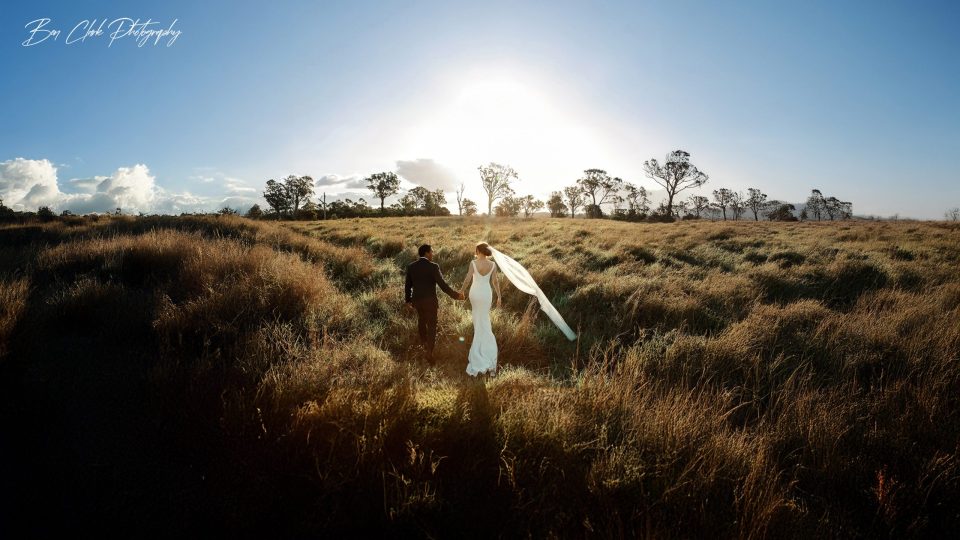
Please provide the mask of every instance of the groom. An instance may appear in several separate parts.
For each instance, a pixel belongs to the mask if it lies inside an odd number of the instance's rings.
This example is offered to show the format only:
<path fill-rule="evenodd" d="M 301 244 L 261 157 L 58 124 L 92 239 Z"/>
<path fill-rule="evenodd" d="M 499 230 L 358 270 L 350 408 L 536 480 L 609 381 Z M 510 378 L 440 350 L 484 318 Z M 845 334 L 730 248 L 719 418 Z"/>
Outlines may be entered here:
<path fill-rule="evenodd" d="M 416 309 L 418 316 L 418 328 L 420 341 L 426 352 L 428 361 L 431 365 L 434 363 L 433 354 L 436 339 L 438 303 L 436 292 L 437 284 L 452 298 L 456 300 L 463 300 L 465 295 L 452 289 L 444 280 L 438 264 L 432 262 L 433 254 L 431 245 L 425 244 L 419 247 L 418 251 L 419 259 L 407 265 L 405 289 L 405 301 L 408 308 Z"/>

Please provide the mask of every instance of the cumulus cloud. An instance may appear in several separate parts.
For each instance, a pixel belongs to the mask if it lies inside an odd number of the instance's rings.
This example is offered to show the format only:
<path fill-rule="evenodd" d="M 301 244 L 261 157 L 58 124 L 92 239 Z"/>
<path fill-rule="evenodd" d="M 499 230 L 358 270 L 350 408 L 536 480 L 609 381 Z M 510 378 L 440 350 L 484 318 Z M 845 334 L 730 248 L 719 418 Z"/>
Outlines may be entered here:
<path fill-rule="evenodd" d="M 95 193 L 91 194 L 67 194 L 58 204 L 54 205 L 55 209 L 69 210 L 74 213 L 81 214 L 107 212 L 113 212 L 118 207 L 113 199 L 105 193 Z"/>
<path fill-rule="evenodd" d="M 445 191 L 454 191 L 458 188 L 454 173 L 450 170 L 432 159 L 421 159 L 410 161 L 397 161 L 397 174 L 407 180 L 431 190 L 441 189 Z"/>
<path fill-rule="evenodd" d="M 48 160 L 16 159 L 0 162 L 0 196 L 6 205 L 19 211 L 34 210 L 41 206 L 49 206 L 56 210 L 69 210 L 75 213 L 111 212 L 118 208 L 127 213 L 154 213 L 173 214 L 212 211 L 227 206 L 244 212 L 258 201 L 258 191 L 237 178 L 223 177 L 224 194 L 218 197 L 199 196 L 186 192 L 171 192 L 156 184 L 155 177 L 144 163 L 126 167 L 120 167 L 110 175 L 71 179 L 65 182 L 66 192 L 60 190 L 57 178 L 57 168 Z"/>
<path fill-rule="evenodd" d="M 0 162 L 0 196 L 3 200 L 5 205 L 18 211 L 33 210 L 40 206 L 46 206 L 55 205 L 62 195 L 57 184 L 57 169 L 48 159 L 38 160 L 18 158 Z"/>
<path fill-rule="evenodd" d="M 104 194 L 116 203 L 115 207 L 132 210 L 137 212 L 150 210 L 158 191 L 155 182 L 155 178 L 150 172 L 146 165 L 138 164 L 131 167 L 120 167 L 111 175 L 97 185 L 96 190 L 97 194 Z"/>
<path fill-rule="evenodd" d="M 107 177 L 99 176 L 98 177 L 88 178 L 76 178 L 68 180 L 67 184 L 73 192 L 78 192 L 91 193 L 95 192 L 98 184 Z"/>

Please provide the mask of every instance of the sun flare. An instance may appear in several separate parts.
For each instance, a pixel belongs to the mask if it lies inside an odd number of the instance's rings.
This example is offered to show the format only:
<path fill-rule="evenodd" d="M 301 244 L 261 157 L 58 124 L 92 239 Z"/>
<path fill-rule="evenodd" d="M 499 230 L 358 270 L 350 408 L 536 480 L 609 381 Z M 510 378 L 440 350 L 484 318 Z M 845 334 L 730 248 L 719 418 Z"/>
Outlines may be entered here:
<path fill-rule="evenodd" d="M 548 184 L 549 176 L 576 171 L 591 159 L 599 159 L 605 150 L 590 128 L 577 114 L 575 108 L 566 105 L 544 88 L 519 78 L 507 76 L 484 76 L 465 79 L 454 85 L 447 101 L 440 103 L 415 126 L 407 138 L 410 154 L 432 156 L 462 170 L 491 161 L 507 162 L 520 172 L 526 191 L 537 190 Z M 523 174 L 525 169 L 539 171 L 535 178 Z"/>

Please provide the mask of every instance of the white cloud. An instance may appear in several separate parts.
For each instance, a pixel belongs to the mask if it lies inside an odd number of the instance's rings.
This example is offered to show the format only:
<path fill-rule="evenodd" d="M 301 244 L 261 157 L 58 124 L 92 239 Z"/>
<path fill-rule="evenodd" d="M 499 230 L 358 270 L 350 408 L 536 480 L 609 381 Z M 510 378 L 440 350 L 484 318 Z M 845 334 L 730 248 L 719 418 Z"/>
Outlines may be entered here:
<path fill-rule="evenodd" d="M 3 200 L 5 205 L 18 211 L 33 210 L 40 206 L 48 206 L 56 204 L 62 195 L 57 184 L 56 166 L 47 159 L 39 160 L 18 158 L 0 162 L 0 196 Z"/>
<path fill-rule="evenodd" d="M 264 205 L 252 197 L 230 196 L 223 198 L 208 197 L 198 196 L 187 192 L 179 193 L 168 193 L 164 192 L 153 207 L 150 213 L 175 215 L 183 213 L 198 213 L 215 211 L 225 207 L 229 207 L 244 213 L 254 204 Z"/>
<path fill-rule="evenodd" d="M 448 192 L 455 191 L 458 187 L 454 173 L 449 169 L 433 160 L 421 158 L 413 161 L 397 161 L 397 174 L 407 180 L 431 190 L 441 189 Z"/>
<path fill-rule="evenodd" d="M 78 214 L 83 214 L 97 212 L 113 212 L 118 207 L 115 201 L 108 195 L 104 193 L 94 193 L 92 194 L 67 194 L 54 208 L 60 210 L 69 210 Z M 123 210 L 129 212 L 129 210 L 119 207 Z"/>
<path fill-rule="evenodd" d="M 153 202 L 157 195 L 157 188 L 155 184 L 155 178 L 150 172 L 146 165 L 138 164 L 131 167 L 120 167 L 110 176 L 98 184 L 96 190 L 98 194 L 104 194 L 115 202 L 115 207 L 135 212 L 145 212 L 150 210 Z"/>
<path fill-rule="evenodd" d="M 202 212 L 210 210 L 209 202 L 204 198 L 185 192 L 183 193 L 170 193 L 160 197 L 152 209 L 152 213 L 163 214 L 173 214 Z"/>
<path fill-rule="evenodd" d="M 94 212 L 111 212 L 118 208 L 127 213 L 157 213 L 172 214 L 214 211 L 225 206 L 244 211 L 259 201 L 256 190 L 237 178 L 223 177 L 224 192 L 222 196 L 199 196 L 187 192 L 175 193 L 158 186 L 153 175 L 145 164 L 136 164 L 130 167 L 120 167 L 110 175 L 67 180 L 66 185 L 70 192 L 61 192 L 57 178 L 57 168 L 48 160 L 16 159 L 0 162 L 0 196 L 6 205 L 19 211 L 34 210 L 41 206 L 49 206 L 56 210 L 68 210 L 80 214 Z"/>
<path fill-rule="evenodd" d="M 107 178 L 103 176 L 97 176 L 92 178 L 76 178 L 68 180 L 67 183 L 73 192 L 90 193 L 94 193 L 98 184 Z"/>

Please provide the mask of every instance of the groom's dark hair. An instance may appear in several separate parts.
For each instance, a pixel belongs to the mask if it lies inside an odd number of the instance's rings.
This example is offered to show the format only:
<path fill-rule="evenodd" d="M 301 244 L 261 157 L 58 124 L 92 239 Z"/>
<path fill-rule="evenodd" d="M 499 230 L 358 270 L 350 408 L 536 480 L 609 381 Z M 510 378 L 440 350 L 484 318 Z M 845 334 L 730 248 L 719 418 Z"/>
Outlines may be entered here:
<path fill-rule="evenodd" d="M 429 244 L 424 244 L 419 247 L 418 251 L 418 255 L 419 257 L 423 257 L 429 252 L 433 250 Z"/>

